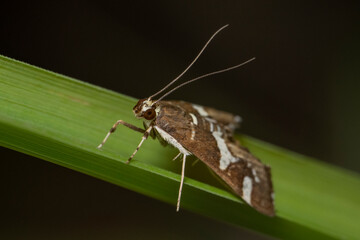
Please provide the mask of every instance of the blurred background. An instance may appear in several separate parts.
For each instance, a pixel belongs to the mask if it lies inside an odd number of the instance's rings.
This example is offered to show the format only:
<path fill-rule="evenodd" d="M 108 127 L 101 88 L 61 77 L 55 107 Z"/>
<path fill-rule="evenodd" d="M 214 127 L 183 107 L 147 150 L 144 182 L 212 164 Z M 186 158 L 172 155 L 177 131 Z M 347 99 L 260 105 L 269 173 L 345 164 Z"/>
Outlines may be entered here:
<path fill-rule="evenodd" d="M 196 82 L 173 93 L 167 99 L 179 99 L 236 113 L 243 117 L 242 133 L 356 172 L 360 172 L 360 150 L 358 146 L 360 133 L 360 70 L 360 28 L 359 5 L 357 1 L 242 1 L 144 1 L 129 2 L 111 1 L 19 1 L 3 5 L 0 17 L 0 54 L 65 75 L 137 98 L 147 97 L 165 85 L 187 67 L 207 40 L 217 29 L 226 24 L 231 25 L 218 35 L 192 69 L 183 77 L 183 81 L 199 75 L 240 63 L 252 57 L 257 57 L 255 61 L 239 69 Z M 232 239 L 241 237 L 247 239 L 266 239 L 266 237 L 185 211 L 175 214 L 174 207 L 87 176 L 26 155 L 2 148 L 1 186 L 2 192 L 0 237 L 6 239 L 137 239 L 142 238 L 153 239 Z"/>

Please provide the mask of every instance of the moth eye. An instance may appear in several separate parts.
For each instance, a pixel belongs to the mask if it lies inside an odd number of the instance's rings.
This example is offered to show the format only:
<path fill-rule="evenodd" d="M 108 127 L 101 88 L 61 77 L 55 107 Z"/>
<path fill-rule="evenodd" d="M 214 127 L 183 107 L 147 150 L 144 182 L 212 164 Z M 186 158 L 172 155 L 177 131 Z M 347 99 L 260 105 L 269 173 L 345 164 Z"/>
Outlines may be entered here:
<path fill-rule="evenodd" d="M 156 114 L 155 113 L 154 109 L 148 109 L 144 114 L 144 118 L 148 120 L 150 120 L 154 118 Z"/>

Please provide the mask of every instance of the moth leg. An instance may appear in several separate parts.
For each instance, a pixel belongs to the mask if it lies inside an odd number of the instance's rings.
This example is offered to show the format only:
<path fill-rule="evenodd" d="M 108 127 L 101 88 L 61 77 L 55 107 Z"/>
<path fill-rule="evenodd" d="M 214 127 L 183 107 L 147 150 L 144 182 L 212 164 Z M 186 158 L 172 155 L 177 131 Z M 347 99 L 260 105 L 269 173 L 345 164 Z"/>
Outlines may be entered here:
<path fill-rule="evenodd" d="M 181 154 L 181 152 L 179 152 L 173 159 L 174 162 Z"/>
<path fill-rule="evenodd" d="M 148 137 L 153 127 L 154 126 L 150 126 L 145 132 L 139 144 L 133 153 L 127 161 L 126 163 L 128 164 L 132 159 L 135 155 L 143 143 Z"/>
<path fill-rule="evenodd" d="M 196 159 L 192 164 L 191 166 L 193 166 L 191 167 L 195 166 L 195 163 L 196 165 L 199 161 L 199 159 Z"/>
<path fill-rule="evenodd" d="M 101 144 L 96 148 L 100 149 L 103 146 L 111 134 L 111 133 L 115 132 L 116 129 L 119 124 L 121 124 L 133 130 L 143 133 L 146 131 L 133 125 L 125 122 L 122 120 L 118 120 L 112 127 L 105 137 Z"/>
<path fill-rule="evenodd" d="M 186 154 L 183 154 L 183 160 L 182 167 L 181 180 L 179 190 L 177 203 L 177 207 L 176 211 L 178 212 L 180 207 L 180 203 L 182 190 L 184 180 L 185 170 L 186 155 L 187 156 Z"/>

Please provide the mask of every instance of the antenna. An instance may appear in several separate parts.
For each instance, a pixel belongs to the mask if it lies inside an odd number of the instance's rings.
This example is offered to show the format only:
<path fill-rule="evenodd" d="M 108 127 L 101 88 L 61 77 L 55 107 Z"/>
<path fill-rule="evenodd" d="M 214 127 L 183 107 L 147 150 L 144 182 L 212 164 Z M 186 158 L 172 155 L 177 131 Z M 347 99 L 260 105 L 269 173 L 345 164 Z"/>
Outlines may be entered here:
<path fill-rule="evenodd" d="M 190 80 L 179 85 L 163 95 L 163 96 L 158 99 L 155 103 L 159 101 L 165 97 L 166 96 L 178 89 L 188 84 L 206 77 L 222 73 L 242 66 L 256 59 L 255 58 L 255 57 L 252 58 L 240 64 L 230 67 L 220 70 L 205 74 Z"/>
<path fill-rule="evenodd" d="M 163 88 L 159 91 L 149 97 L 149 99 L 150 99 L 164 91 L 166 89 L 179 79 L 180 77 L 184 75 L 197 60 L 206 48 L 208 45 L 212 40 L 220 31 L 229 26 L 229 24 L 226 25 L 222 27 L 213 34 L 203 47 L 199 53 L 187 68 L 178 76 Z"/>

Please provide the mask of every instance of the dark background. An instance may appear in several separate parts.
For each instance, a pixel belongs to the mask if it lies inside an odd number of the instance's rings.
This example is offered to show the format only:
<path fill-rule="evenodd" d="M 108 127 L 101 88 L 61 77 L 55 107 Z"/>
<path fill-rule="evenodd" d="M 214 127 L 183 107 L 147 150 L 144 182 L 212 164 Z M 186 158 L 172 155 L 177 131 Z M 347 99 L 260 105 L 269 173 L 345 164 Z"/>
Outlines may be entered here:
<path fill-rule="evenodd" d="M 53 2 L 45 1 L 19 2 L 2 6 L 0 21 L 0 54 L 138 98 L 147 97 L 166 84 L 186 68 L 213 32 L 225 24 L 231 25 L 218 35 L 200 59 L 182 80 L 240 63 L 252 57 L 257 57 L 256 61 L 236 70 L 196 82 L 172 94 L 168 99 L 178 99 L 209 106 L 239 114 L 244 118 L 243 133 L 318 159 L 359 172 L 360 168 L 360 151 L 358 146 L 360 131 L 359 90 L 360 22 L 358 1 L 247 1 L 169 1 L 105 2 L 85 1 Z M 0 234 L 10 239 L 61 239 L 65 238 L 88 239 L 136 239 L 140 237 L 163 239 L 211 239 L 262 238 L 249 232 L 184 211 L 179 214 L 175 214 L 174 207 L 58 166 L 5 149 L 1 149 L 1 187 L 3 196 L 0 201 L 2 208 Z"/>

